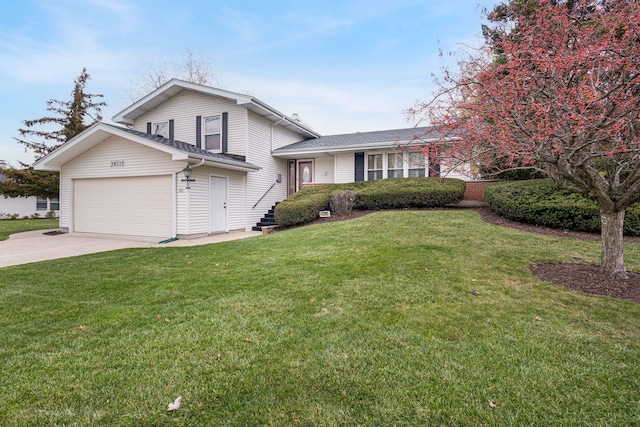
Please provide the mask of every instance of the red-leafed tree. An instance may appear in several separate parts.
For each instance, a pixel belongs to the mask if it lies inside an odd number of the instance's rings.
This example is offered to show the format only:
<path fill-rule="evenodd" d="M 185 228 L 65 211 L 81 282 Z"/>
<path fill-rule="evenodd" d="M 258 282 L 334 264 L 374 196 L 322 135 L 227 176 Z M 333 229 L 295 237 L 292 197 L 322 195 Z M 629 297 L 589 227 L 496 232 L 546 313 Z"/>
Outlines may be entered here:
<path fill-rule="evenodd" d="M 466 55 L 457 72 L 446 70 L 438 92 L 430 102 L 418 102 L 409 113 L 427 118 L 446 136 L 462 137 L 454 144 L 453 153 L 459 160 L 506 169 L 527 168 L 544 172 L 561 188 L 590 196 L 599 205 L 602 225 L 602 270 L 617 279 L 628 278 L 623 258 L 623 225 L 626 208 L 640 200 L 640 4 L 638 0 L 513 0 L 497 7 L 487 15 L 491 25 L 484 27 L 485 43 L 484 48 Z"/>

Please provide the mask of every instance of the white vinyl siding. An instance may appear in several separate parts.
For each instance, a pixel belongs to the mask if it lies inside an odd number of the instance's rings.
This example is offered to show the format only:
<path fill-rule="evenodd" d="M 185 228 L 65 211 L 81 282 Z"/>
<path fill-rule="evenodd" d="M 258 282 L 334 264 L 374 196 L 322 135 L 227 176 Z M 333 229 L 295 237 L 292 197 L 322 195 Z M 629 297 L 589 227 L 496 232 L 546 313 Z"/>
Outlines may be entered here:
<path fill-rule="evenodd" d="M 256 114 L 249 111 L 248 134 L 248 148 L 247 161 L 261 166 L 261 170 L 249 173 L 247 177 L 247 221 L 254 226 L 275 203 L 286 198 L 287 194 L 286 174 L 287 170 L 287 162 L 283 159 L 276 158 L 271 155 L 272 145 L 276 141 L 282 144 L 287 145 L 301 140 L 300 136 L 279 125 L 272 126 L 272 123 Z M 281 173 L 282 179 L 281 183 L 276 183 L 276 175 Z M 253 207 L 259 201 L 258 205 Z"/>
<path fill-rule="evenodd" d="M 314 161 L 314 182 L 316 183 L 323 184 L 334 183 L 334 156 L 330 157 L 316 157 Z"/>
<path fill-rule="evenodd" d="M 185 90 L 157 106 L 152 110 L 137 118 L 133 127 L 136 131 L 146 132 L 146 123 L 174 119 L 174 139 L 196 145 L 196 116 L 205 117 L 217 115 L 227 112 L 228 118 L 227 151 L 233 154 L 246 156 L 247 126 L 247 110 L 228 99 L 199 93 Z M 204 137 L 205 133 L 204 126 L 202 126 L 201 145 L 203 149 L 205 145 Z"/>
<path fill-rule="evenodd" d="M 340 153 L 336 154 L 335 161 L 335 178 L 334 176 L 335 183 L 347 183 L 354 182 L 355 176 L 355 164 L 354 153 Z"/>
<path fill-rule="evenodd" d="M 289 145 L 293 143 L 302 141 L 306 138 L 280 125 L 275 125 L 273 128 L 273 143 L 270 149 L 274 150 Z"/>
<path fill-rule="evenodd" d="M 213 175 L 227 178 L 227 201 L 228 221 L 227 226 L 230 231 L 246 229 L 248 225 L 245 218 L 245 201 L 246 173 L 210 167 L 202 166 L 193 169 L 192 178 L 196 180 L 190 183 L 191 189 L 187 191 L 185 183 L 181 182 L 182 174 L 178 174 L 178 191 L 177 195 L 178 215 L 177 234 L 181 236 L 198 235 L 206 235 L 209 231 L 209 177 Z"/>

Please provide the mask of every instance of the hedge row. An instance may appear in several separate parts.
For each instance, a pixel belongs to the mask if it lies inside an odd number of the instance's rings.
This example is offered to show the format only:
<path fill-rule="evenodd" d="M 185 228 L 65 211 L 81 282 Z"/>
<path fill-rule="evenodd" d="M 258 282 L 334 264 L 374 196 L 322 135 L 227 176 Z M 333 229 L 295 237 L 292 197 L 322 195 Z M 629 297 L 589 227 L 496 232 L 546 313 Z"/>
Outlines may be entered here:
<path fill-rule="evenodd" d="M 597 204 L 587 196 L 558 189 L 551 180 L 533 180 L 529 181 L 516 181 L 496 183 L 485 187 L 485 200 L 494 211 L 500 215 L 513 220 L 547 227 L 597 233 L 601 231 L 600 213 Z M 640 204 L 636 204 L 627 209 L 625 220 L 624 234 L 630 236 L 640 236 Z"/>
<path fill-rule="evenodd" d="M 332 193 L 339 190 L 352 190 L 356 196 L 354 208 L 366 210 L 436 207 L 450 203 L 454 203 L 463 199 L 465 184 L 462 180 L 446 178 L 395 178 L 390 179 L 341 184 L 330 184 L 308 187 L 299 191 L 279 204 L 275 211 L 275 221 L 282 226 L 289 226 L 309 222 L 317 218 L 320 211 L 329 209 L 329 202 Z"/>

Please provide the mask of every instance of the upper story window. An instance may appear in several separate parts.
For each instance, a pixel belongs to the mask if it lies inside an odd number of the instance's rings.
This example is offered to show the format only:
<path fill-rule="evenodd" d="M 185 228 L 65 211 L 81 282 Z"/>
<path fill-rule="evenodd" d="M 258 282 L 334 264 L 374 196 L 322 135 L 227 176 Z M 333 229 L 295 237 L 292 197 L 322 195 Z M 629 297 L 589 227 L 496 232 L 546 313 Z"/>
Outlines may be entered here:
<path fill-rule="evenodd" d="M 169 123 L 168 121 L 166 122 L 161 122 L 153 123 L 152 126 L 152 135 L 156 135 L 161 136 L 165 138 L 169 138 Z"/>
<path fill-rule="evenodd" d="M 389 153 L 372 153 L 367 155 L 367 180 L 372 180 L 388 178 L 425 177 L 427 168 L 427 160 L 421 151 L 416 152 L 405 152 L 399 153 L 393 152 Z"/>
<path fill-rule="evenodd" d="M 209 151 L 216 152 L 222 152 L 221 140 L 222 134 L 221 117 L 219 114 L 214 116 L 203 117 L 204 127 L 204 148 Z"/>

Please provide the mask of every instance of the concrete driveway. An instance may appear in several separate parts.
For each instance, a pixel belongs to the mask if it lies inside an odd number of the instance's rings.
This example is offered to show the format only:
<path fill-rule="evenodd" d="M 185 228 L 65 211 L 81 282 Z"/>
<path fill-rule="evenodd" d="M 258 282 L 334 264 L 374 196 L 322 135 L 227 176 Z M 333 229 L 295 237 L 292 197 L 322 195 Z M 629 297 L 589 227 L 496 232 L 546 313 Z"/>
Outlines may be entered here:
<path fill-rule="evenodd" d="M 165 244 L 157 244 L 157 239 L 152 241 L 125 237 L 119 238 L 108 236 L 77 234 L 65 234 L 47 235 L 43 233 L 53 230 L 40 230 L 14 234 L 4 241 L 0 241 L 0 268 L 40 261 L 63 258 L 127 248 L 135 248 L 189 246 L 208 244 L 251 237 L 263 234 L 255 231 L 222 233 L 194 240 L 179 240 Z"/>

